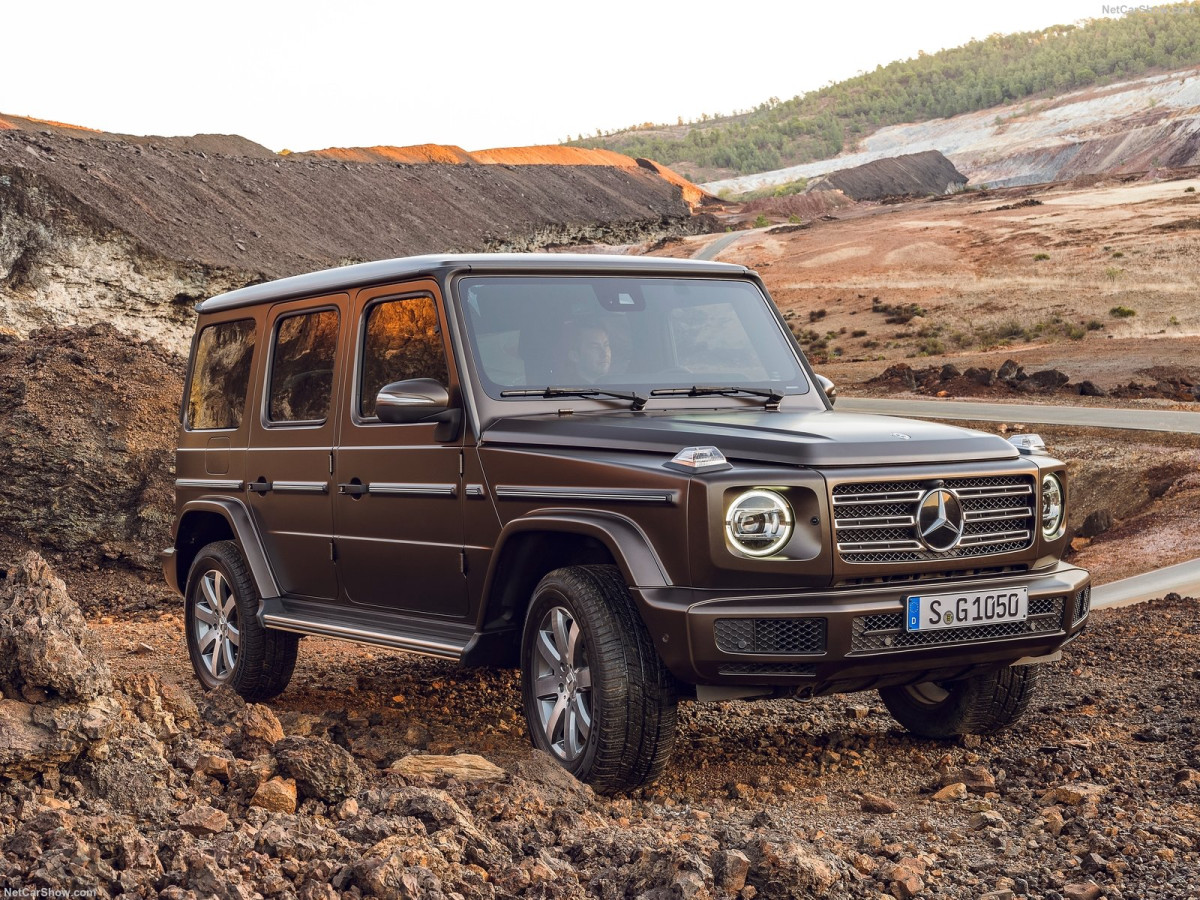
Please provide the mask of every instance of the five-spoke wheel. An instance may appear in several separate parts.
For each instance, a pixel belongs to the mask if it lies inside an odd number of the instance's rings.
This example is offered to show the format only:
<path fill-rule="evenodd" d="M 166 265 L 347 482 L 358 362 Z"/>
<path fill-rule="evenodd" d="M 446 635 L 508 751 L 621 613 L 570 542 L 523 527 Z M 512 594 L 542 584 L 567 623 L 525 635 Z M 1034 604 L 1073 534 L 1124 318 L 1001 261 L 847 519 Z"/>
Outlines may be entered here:
<path fill-rule="evenodd" d="M 586 747 L 592 726 L 591 696 L 592 682 L 582 630 L 568 609 L 556 605 L 547 611 L 539 624 L 536 642 L 535 681 L 539 724 L 546 739 L 556 756 L 565 761 L 575 761 Z"/>
<path fill-rule="evenodd" d="M 192 562 L 185 593 L 185 629 L 190 659 L 200 682 L 209 689 L 228 684 L 248 701 L 261 701 L 275 696 L 284 690 L 290 679 L 297 658 L 298 635 L 264 628 L 257 618 L 260 597 L 241 552 L 232 541 L 219 541 L 203 547 Z"/>
<path fill-rule="evenodd" d="M 533 745 L 553 756 L 565 768 L 600 791 L 627 790 L 657 778 L 665 766 L 673 744 L 676 721 L 675 681 L 661 662 L 618 570 L 612 566 L 571 566 L 551 571 L 538 583 L 528 608 L 522 642 L 522 678 L 525 712 Z"/>

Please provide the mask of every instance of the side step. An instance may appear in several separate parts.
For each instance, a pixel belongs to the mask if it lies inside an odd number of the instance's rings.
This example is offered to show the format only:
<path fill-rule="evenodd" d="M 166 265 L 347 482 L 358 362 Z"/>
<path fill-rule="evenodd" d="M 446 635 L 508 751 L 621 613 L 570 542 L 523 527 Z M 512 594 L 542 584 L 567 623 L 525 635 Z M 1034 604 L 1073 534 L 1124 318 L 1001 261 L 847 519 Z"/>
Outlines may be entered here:
<path fill-rule="evenodd" d="M 327 637 L 394 649 L 454 661 L 461 660 L 464 650 L 476 634 L 471 625 L 450 622 L 440 623 L 397 614 L 387 614 L 372 610 L 360 610 L 286 597 L 264 598 L 261 605 L 260 620 L 265 627 L 307 635 Z"/>

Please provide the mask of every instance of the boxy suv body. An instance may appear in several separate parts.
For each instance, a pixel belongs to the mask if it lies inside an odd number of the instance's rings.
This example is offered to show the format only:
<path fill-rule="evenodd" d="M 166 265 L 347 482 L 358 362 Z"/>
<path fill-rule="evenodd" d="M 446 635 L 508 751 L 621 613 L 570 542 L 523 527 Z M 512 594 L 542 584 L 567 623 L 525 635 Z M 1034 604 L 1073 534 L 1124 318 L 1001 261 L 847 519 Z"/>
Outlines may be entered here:
<path fill-rule="evenodd" d="M 1065 543 L 1065 468 L 1037 446 L 938 424 L 836 412 L 756 274 L 740 266 L 664 259 L 554 255 L 447 255 L 374 262 L 251 286 L 201 303 L 181 416 L 174 543 L 163 555 L 165 578 L 185 596 L 188 647 L 198 677 L 208 687 L 228 683 L 249 699 L 267 699 L 286 688 L 302 634 L 342 638 L 479 665 L 520 665 L 524 706 L 533 743 L 603 790 L 625 789 L 658 776 L 670 755 L 678 699 L 731 699 L 879 689 L 891 713 L 912 731 L 933 737 L 994 730 L 1015 721 L 1030 700 L 1039 667 L 1084 627 L 1090 599 L 1087 573 L 1060 562 Z"/>

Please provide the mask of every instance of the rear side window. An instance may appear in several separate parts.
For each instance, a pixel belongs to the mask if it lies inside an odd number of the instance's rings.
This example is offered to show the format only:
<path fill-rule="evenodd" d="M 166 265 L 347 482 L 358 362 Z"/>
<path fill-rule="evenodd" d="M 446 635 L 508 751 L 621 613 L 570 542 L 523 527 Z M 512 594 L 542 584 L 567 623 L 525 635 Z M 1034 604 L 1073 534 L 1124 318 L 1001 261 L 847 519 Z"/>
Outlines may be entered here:
<path fill-rule="evenodd" d="M 448 387 L 448 370 L 434 303 L 431 297 L 420 296 L 380 302 L 370 307 L 366 315 L 359 398 L 360 415 L 365 418 L 374 417 L 378 391 L 391 382 L 419 378 L 431 378 Z"/>
<path fill-rule="evenodd" d="M 339 326 L 339 313 L 331 308 L 288 316 L 280 320 L 276 328 L 272 354 L 268 412 L 269 421 L 277 423 L 319 423 L 327 418 L 331 402 L 335 355 Z"/>
<path fill-rule="evenodd" d="M 250 377 L 255 339 L 255 323 L 251 318 L 207 326 L 200 333 L 192 363 L 192 373 L 184 423 L 189 430 L 237 429 L 241 424 Z"/>

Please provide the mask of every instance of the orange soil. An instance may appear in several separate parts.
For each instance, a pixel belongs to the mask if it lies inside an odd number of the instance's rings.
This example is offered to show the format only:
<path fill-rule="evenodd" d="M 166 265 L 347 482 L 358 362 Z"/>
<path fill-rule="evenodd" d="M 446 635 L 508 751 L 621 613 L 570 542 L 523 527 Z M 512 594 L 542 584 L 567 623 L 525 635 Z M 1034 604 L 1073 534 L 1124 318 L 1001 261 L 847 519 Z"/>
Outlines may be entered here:
<path fill-rule="evenodd" d="M 380 146 L 361 148 L 329 148 L 317 151 L 312 151 L 311 155 L 315 156 L 352 162 L 371 163 L 389 162 L 393 163 L 416 164 L 438 163 L 445 164 L 457 164 L 473 162 L 472 156 L 456 145 L 422 144 L 402 147 Z"/>
<path fill-rule="evenodd" d="M 471 152 L 475 162 L 486 164 L 511 165 L 588 165 L 636 168 L 638 163 L 631 157 L 609 150 L 547 145 L 535 146 L 499 148 Z"/>
<path fill-rule="evenodd" d="M 0 130 L 17 130 L 17 126 L 1 118 L 0 119 Z"/>

